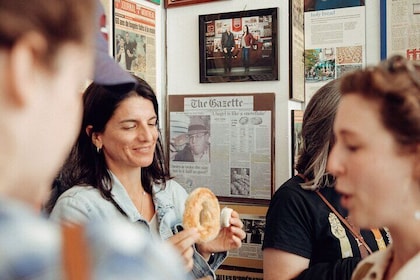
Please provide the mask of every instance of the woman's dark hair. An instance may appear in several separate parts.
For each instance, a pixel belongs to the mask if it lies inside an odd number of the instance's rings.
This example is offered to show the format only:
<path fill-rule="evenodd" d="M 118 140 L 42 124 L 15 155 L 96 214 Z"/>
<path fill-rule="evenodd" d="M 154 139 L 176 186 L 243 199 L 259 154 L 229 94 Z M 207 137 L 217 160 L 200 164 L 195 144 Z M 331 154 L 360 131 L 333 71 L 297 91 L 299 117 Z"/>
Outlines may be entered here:
<path fill-rule="evenodd" d="M 140 96 L 152 102 L 156 114 L 158 117 L 158 105 L 156 95 L 150 86 L 142 79 L 135 77 L 138 81 L 134 88 L 128 91 L 117 87 L 106 87 L 93 83 L 87 88 L 83 96 L 83 101 L 84 109 L 81 129 L 76 143 L 54 183 L 51 197 L 45 208 L 48 213 L 51 212 L 59 196 L 68 189 L 76 185 L 91 186 L 97 188 L 105 199 L 110 200 L 112 187 L 111 182 L 111 177 L 106 164 L 103 152 L 98 152 L 96 147 L 92 142 L 91 137 L 94 132 L 104 132 L 106 125 L 122 101 L 133 96 Z M 142 184 L 146 192 L 151 193 L 152 189 L 153 183 L 162 184 L 164 188 L 167 179 L 171 179 L 168 164 L 166 161 L 159 126 L 158 128 L 159 134 L 156 145 L 153 160 L 150 166 L 141 168 L 141 178 Z M 89 136 L 86 132 L 87 126 L 93 126 Z M 159 117 L 156 122 L 159 124 Z"/>
<path fill-rule="evenodd" d="M 333 125 L 340 98 L 339 85 L 339 80 L 333 80 L 322 87 L 312 96 L 304 112 L 302 127 L 302 146 L 299 152 L 298 160 L 295 167 L 299 174 L 305 175 L 306 181 L 301 187 L 313 190 L 333 183 L 333 178 L 327 174 L 326 168 L 328 156 L 334 142 L 333 129 Z"/>
<path fill-rule="evenodd" d="M 248 25 L 245 25 L 245 31 L 246 29 L 245 33 L 246 35 L 249 34 L 249 29 Z"/>

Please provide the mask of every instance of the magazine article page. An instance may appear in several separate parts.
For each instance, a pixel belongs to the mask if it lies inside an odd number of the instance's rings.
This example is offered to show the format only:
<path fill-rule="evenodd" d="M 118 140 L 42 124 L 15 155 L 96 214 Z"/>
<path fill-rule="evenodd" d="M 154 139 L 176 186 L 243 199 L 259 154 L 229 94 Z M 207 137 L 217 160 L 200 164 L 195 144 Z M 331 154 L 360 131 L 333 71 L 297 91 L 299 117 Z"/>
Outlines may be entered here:
<path fill-rule="evenodd" d="M 365 33 L 365 6 L 356 6 L 352 7 L 342 8 L 305 12 L 304 21 L 305 19 L 305 102 L 307 103 L 315 92 L 326 83 L 332 79 L 336 79 L 349 70 L 359 69 L 365 66 L 366 61 L 365 54 L 366 42 Z"/>
<path fill-rule="evenodd" d="M 387 52 L 388 57 L 394 54 L 399 54 L 404 56 L 411 60 L 420 60 L 420 0 L 394 0 L 390 1 L 387 1 Z"/>

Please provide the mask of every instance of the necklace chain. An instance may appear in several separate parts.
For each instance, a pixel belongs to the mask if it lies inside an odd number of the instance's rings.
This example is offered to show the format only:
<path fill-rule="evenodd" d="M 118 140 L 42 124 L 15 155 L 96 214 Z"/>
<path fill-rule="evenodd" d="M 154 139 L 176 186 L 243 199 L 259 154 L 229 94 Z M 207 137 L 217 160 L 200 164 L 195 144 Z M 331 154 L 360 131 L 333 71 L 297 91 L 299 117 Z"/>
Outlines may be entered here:
<path fill-rule="evenodd" d="M 140 214 L 143 215 L 143 203 L 144 205 L 143 199 L 146 195 L 146 193 L 143 189 L 142 195 L 140 201 L 141 204 L 140 209 Z"/>

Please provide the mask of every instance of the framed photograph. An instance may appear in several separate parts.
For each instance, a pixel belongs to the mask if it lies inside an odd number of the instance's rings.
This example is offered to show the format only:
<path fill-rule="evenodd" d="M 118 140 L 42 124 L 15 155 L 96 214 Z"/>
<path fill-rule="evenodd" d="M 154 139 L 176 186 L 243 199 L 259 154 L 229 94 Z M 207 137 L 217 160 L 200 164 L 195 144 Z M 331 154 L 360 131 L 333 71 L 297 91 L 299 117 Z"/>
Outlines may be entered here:
<path fill-rule="evenodd" d="M 253 10 L 213 14 L 199 15 L 199 29 L 200 83 L 238 82 L 247 81 L 257 81 L 278 80 L 278 69 L 277 30 L 278 26 L 277 19 L 278 8 L 267 8 L 265 9 Z"/>
<path fill-rule="evenodd" d="M 255 269 L 263 269 L 262 244 L 264 239 L 266 219 L 266 214 L 269 206 L 254 205 L 228 204 L 221 203 L 219 207 L 228 207 L 233 209 L 238 212 L 243 223 L 246 234 L 246 238 L 242 242 L 241 248 L 229 251 L 229 255 L 222 265 L 228 266 L 250 268 Z"/>
<path fill-rule="evenodd" d="M 420 2 L 416 0 L 400 1 L 382 0 L 380 1 L 381 21 L 381 59 L 385 59 L 390 56 L 398 54 L 403 56 L 410 60 L 420 60 L 420 51 L 419 30 L 418 26 L 420 25 Z"/>
<path fill-rule="evenodd" d="M 291 174 L 292 176 L 296 175 L 295 165 L 297 161 L 299 152 L 301 148 L 302 142 L 302 124 L 304 111 L 302 110 L 292 110 L 291 113 L 291 133 L 292 137 L 291 156 Z"/>
<path fill-rule="evenodd" d="M 257 93 L 253 94 L 217 94 L 195 95 L 168 95 L 168 131 L 167 129 L 170 172 L 185 189 L 189 192 L 198 187 L 207 187 L 213 191 L 220 201 L 242 203 L 268 204 L 273 193 L 274 177 L 274 122 L 275 118 L 274 103 L 274 93 Z"/>
<path fill-rule="evenodd" d="M 202 3 L 206 2 L 219 1 L 217 0 L 164 0 L 165 2 L 165 7 L 168 8 L 180 6 L 184 6 L 189 5 Z"/>
<path fill-rule="evenodd" d="M 289 0 L 290 15 L 289 19 L 290 33 L 289 45 L 290 63 L 290 87 L 289 98 L 292 100 L 303 102 L 305 101 L 305 66 L 304 51 L 305 53 L 304 44 L 304 0 Z"/>
<path fill-rule="evenodd" d="M 251 270 L 245 270 L 244 268 L 226 267 L 222 266 L 217 270 L 216 271 L 216 279 L 219 280 L 263 280 L 263 272 L 258 270 L 257 271 Z"/>

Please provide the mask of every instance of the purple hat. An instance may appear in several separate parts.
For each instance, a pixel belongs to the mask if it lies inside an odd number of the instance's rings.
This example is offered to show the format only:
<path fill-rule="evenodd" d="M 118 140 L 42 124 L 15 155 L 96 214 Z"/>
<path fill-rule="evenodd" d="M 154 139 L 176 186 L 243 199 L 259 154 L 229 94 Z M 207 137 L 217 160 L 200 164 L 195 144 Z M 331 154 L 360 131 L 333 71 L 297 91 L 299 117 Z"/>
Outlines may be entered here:
<path fill-rule="evenodd" d="M 133 86 L 136 82 L 135 78 L 127 71 L 122 68 L 108 53 L 108 33 L 106 27 L 106 17 L 104 9 L 100 1 L 97 0 L 96 19 L 97 19 L 96 24 L 97 24 L 96 28 L 97 32 L 96 37 L 96 50 L 95 65 L 94 82 L 101 85 L 108 86 L 124 85 Z"/>

